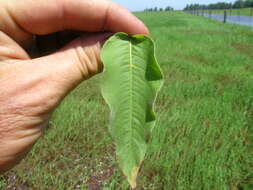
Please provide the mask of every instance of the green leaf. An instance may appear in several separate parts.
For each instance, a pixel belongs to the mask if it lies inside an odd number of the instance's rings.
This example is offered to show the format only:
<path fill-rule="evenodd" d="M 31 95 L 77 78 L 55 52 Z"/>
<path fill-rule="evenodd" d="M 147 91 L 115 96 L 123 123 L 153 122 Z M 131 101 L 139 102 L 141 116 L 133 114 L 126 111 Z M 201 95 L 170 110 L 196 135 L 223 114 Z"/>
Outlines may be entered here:
<path fill-rule="evenodd" d="M 161 70 L 156 60 L 155 56 L 154 43 L 149 37 L 142 35 L 138 35 L 130 36 L 124 33 L 117 33 L 106 42 L 103 48 L 101 57 L 104 64 L 102 91 L 103 96 L 111 110 L 110 131 L 116 143 L 116 152 L 119 165 L 131 186 L 134 188 L 136 187 L 136 180 L 139 169 L 146 153 L 148 141 L 156 119 L 153 106 L 158 92 L 162 85 L 163 77 Z"/>

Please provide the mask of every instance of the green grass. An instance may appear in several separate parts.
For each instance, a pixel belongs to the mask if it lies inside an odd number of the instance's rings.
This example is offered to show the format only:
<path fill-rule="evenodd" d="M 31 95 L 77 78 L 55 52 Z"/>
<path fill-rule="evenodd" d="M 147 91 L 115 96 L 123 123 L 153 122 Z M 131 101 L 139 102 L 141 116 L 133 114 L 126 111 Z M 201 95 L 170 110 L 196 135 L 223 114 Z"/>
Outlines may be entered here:
<path fill-rule="evenodd" d="M 158 123 L 153 134 L 147 156 L 138 179 L 139 190 L 253 190 L 253 32 L 250 28 L 222 23 L 217 21 L 180 12 L 160 12 L 158 13 L 136 13 L 148 26 L 157 44 L 157 56 L 165 75 L 165 84 L 157 100 Z M 118 168 L 115 159 L 113 142 L 107 131 L 109 110 L 100 95 L 99 76 L 83 83 L 68 96 L 54 114 L 50 126 L 28 157 L 18 166 L 0 178 L 0 189 L 19 187 L 23 189 L 50 190 L 94 189 L 109 190 L 128 190 L 129 186 Z"/>
<path fill-rule="evenodd" d="M 228 15 L 234 15 L 249 16 L 253 16 L 253 8 L 242 8 L 240 9 L 227 9 L 227 11 L 226 9 Z M 226 10 L 219 9 L 215 10 L 206 10 L 203 12 L 209 13 L 211 11 L 213 15 L 214 14 L 224 14 L 224 11 Z M 199 11 L 200 13 L 203 11 Z"/>

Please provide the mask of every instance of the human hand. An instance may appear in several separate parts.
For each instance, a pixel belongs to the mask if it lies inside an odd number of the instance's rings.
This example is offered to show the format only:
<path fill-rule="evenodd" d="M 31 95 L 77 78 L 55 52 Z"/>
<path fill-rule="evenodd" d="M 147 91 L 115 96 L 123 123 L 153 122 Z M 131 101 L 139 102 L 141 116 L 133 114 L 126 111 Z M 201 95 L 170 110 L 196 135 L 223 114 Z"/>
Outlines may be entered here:
<path fill-rule="evenodd" d="M 112 2 L 104 0 L 35 0 L 0 0 L 0 85 L 1 89 L 0 96 L 0 173 L 6 171 L 11 168 L 16 164 L 27 154 L 42 132 L 43 128 L 47 126 L 52 112 L 66 95 L 82 81 L 100 72 L 103 67 L 99 56 L 101 47 L 108 34 L 98 32 L 108 31 L 113 32 L 125 32 L 131 34 L 138 34 L 136 33 L 148 34 L 148 30 L 141 21 L 140 21 L 124 8 Z M 55 53 L 34 59 L 33 60 L 24 49 L 34 40 L 34 35 L 45 35 L 65 30 L 74 30 L 93 33 L 94 34 L 85 34 L 77 38 Z"/>

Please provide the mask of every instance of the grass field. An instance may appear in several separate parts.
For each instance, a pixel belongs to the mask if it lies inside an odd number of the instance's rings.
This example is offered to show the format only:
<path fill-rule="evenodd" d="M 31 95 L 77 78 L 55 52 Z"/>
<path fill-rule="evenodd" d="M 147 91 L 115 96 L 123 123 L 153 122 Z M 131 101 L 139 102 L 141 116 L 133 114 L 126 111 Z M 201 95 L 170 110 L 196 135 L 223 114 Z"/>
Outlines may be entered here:
<path fill-rule="evenodd" d="M 154 132 L 145 162 L 142 167 L 138 182 L 138 190 L 253 190 L 253 32 L 251 28 L 227 24 L 223 24 L 217 21 L 180 12 L 164 12 L 150 13 L 136 13 L 148 26 L 157 44 L 157 57 L 165 74 L 165 83 L 157 102 L 157 109 L 159 120 Z M 109 110 L 101 97 L 99 86 L 99 76 L 85 82 L 69 95 L 56 111 L 45 134 L 40 140 L 31 153 L 21 164 L 0 178 L 0 189 L 7 190 L 71 190 L 75 189 L 94 190 L 128 190 L 129 186 L 118 168 L 115 159 L 113 142 L 107 130 Z"/>
<path fill-rule="evenodd" d="M 226 9 L 228 15 L 234 15 L 249 16 L 253 16 L 253 8 L 242 8 L 240 9 L 227 9 L 227 11 Z M 224 14 L 224 11 L 226 10 L 219 9 L 220 10 L 216 9 L 218 10 L 206 10 L 204 12 L 209 14 L 210 12 L 211 11 L 213 15 L 214 14 Z M 201 10 L 200 13 L 202 12 Z"/>

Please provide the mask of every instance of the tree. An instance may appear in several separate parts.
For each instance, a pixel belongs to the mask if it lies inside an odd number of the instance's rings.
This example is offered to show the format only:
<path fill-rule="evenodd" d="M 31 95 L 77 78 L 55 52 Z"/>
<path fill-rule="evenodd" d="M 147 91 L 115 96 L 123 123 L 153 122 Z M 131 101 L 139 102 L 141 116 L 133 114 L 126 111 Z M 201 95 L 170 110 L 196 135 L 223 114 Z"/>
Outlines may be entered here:
<path fill-rule="evenodd" d="M 245 7 L 253 7 L 253 0 L 246 0 L 244 4 Z"/>
<path fill-rule="evenodd" d="M 200 4 L 189 4 L 183 9 L 186 10 L 194 10 L 215 9 L 225 9 L 238 8 L 253 7 L 253 0 L 237 0 L 233 3 L 220 2 L 206 5 Z"/>
<path fill-rule="evenodd" d="M 174 9 L 172 7 L 168 6 L 165 8 L 165 11 L 173 11 Z"/>
<path fill-rule="evenodd" d="M 233 8 L 243 8 L 244 6 L 244 1 L 242 0 L 238 0 L 234 2 L 236 3 L 233 4 Z"/>

